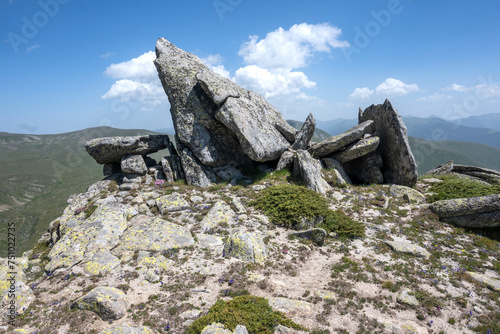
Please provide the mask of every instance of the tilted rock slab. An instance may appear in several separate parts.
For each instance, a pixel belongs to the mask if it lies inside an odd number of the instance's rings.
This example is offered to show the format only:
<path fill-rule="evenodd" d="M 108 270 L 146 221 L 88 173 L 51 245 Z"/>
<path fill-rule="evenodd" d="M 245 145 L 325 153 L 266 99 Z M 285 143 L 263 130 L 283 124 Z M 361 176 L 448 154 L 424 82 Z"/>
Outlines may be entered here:
<path fill-rule="evenodd" d="M 250 262 L 263 262 L 267 257 L 267 247 L 264 243 L 260 235 L 256 233 L 252 232 L 243 232 L 241 231 L 236 233 L 229 236 L 229 238 L 224 247 L 224 255 L 238 258 L 238 259 Z"/>
<path fill-rule="evenodd" d="M 369 120 L 362 123 L 341 134 L 331 137 L 319 143 L 313 145 L 309 148 L 309 152 L 315 157 L 324 157 L 336 152 L 356 141 L 363 138 L 364 134 L 370 132 L 373 126 L 373 121 Z"/>
<path fill-rule="evenodd" d="M 323 194 L 332 189 L 330 186 L 324 179 L 321 170 L 321 165 L 319 161 L 312 158 L 309 152 L 304 150 L 298 150 L 295 155 L 295 166 L 294 168 L 299 175 L 300 175 L 306 186 L 308 188 Z"/>
<path fill-rule="evenodd" d="M 307 118 L 298 134 L 296 139 L 292 146 L 293 151 L 294 150 L 307 150 L 311 139 L 313 137 L 316 125 L 316 122 L 312 114 L 310 113 Z"/>
<path fill-rule="evenodd" d="M 500 291 L 500 280 L 492 278 L 483 274 L 467 271 L 466 273 L 472 277 L 473 279 L 486 285 L 490 288 L 495 291 Z"/>
<path fill-rule="evenodd" d="M 34 293 L 30 287 L 24 282 L 20 280 L 16 280 L 14 286 L 14 293 L 10 290 L 6 293 L 2 299 L 1 305 L 3 310 L 5 310 L 10 306 L 12 301 L 15 300 L 16 312 L 19 315 L 24 313 L 36 298 Z M 14 295 L 14 299 L 10 298 L 9 295 Z M 8 280 L 6 283 L 10 283 Z M 2 280 L 2 284 L 4 283 Z"/>
<path fill-rule="evenodd" d="M 104 321 L 118 320 L 124 316 L 126 311 L 128 302 L 125 294 L 120 289 L 101 286 L 95 288 L 85 295 L 76 300 L 70 307 L 76 309 L 93 311 Z"/>
<path fill-rule="evenodd" d="M 463 227 L 476 228 L 483 228 L 496 227 L 500 226 L 500 210 L 496 211 L 483 213 L 478 213 L 466 215 L 450 217 L 446 217 L 440 218 L 441 221 Z"/>
<path fill-rule="evenodd" d="M 500 211 L 500 194 L 499 194 L 485 196 L 446 200 L 436 201 L 430 205 L 430 210 L 439 216 L 440 218 L 445 217 L 451 217 L 482 213 Z"/>
<path fill-rule="evenodd" d="M 143 136 L 115 137 L 98 138 L 90 140 L 85 144 L 85 148 L 90 155 L 100 164 L 114 163 L 115 162 L 120 163 L 123 156 L 132 155 L 146 155 L 167 148 L 167 143 L 170 142 L 168 135 L 147 135 Z"/>
<path fill-rule="evenodd" d="M 203 166 L 218 167 L 234 162 L 244 163 L 249 161 L 248 157 L 255 161 L 268 161 L 277 159 L 290 145 L 295 139 L 296 130 L 289 126 L 280 113 L 259 95 L 243 88 L 211 71 L 199 58 L 178 48 L 164 38 L 157 40 L 155 64 L 164 89 L 170 101 L 172 118 L 178 141 L 186 147 Z"/>
<path fill-rule="evenodd" d="M 349 176 L 345 171 L 344 167 L 337 160 L 330 158 L 326 158 L 323 160 L 327 169 L 334 170 L 339 185 L 346 184 L 352 184 L 352 182 Z"/>
<path fill-rule="evenodd" d="M 332 158 L 342 163 L 348 162 L 366 155 L 377 150 L 378 147 L 381 140 L 377 137 L 371 137 L 366 139 L 362 139 L 354 143 L 349 145 L 343 150 L 339 152 L 332 155 L 331 158 Z"/>
<path fill-rule="evenodd" d="M 360 109 L 358 117 L 360 124 L 369 120 L 374 120 L 372 135 L 380 137 L 380 144 L 378 148 L 383 160 L 382 174 L 384 175 L 385 182 L 395 184 L 411 187 L 417 182 L 417 165 L 408 141 L 407 129 L 401 117 L 388 100 L 385 100 L 384 104 L 378 105 L 372 105 L 363 111 Z"/>

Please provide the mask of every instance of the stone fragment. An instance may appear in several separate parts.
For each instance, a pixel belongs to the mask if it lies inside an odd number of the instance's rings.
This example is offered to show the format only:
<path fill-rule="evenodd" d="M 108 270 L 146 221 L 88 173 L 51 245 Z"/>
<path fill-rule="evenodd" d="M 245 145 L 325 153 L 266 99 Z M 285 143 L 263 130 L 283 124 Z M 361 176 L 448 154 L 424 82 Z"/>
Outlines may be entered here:
<path fill-rule="evenodd" d="M 221 200 L 219 200 L 210 210 L 201 222 L 201 227 L 202 231 L 208 231 L 213 229 L 217 229 L 219 227 L 225 227 L 234 219 L 236 215 L 235 213 L 228 204 Z"/>
<path fill-rule="evenodd" d="M 341 151 L 334 154 L 331 157 L 341 163 L 344 163 L 361 157 L 373 152 L 378 148 L 380 141 L 379 137 L 371 137 L 367 139 L 362 139 L 351 144 Z"/>
<path fill-rule="evenodd" d="M 281 156 L 277 165 L 276 170 L 277 171 L 284 170 L 282 169 L 287 169 L 291 170 L 293 168 L 294 162 L 295 153 L 289 150 L 286 150 Z"/>
<path fill-rule="evenodd" d="M 397 297 L 397 301 L 402 304 L 404 304 L 412 306 L 417 306 L 420 304 L 419 303 L 415 296 L 413 291 L 407 288 L 406 288 L 401 291 Z"/>
<path fill-rule="evenodd" d="M 309 149 L 310 154 L 316 158 L 327 156 L 338 151 L 352 143 L 362 138 L 365 133 L 371 131 L 374 122 L 370 120 L 362 123 L 343 133 L 339 135 L 333 136 L 319 143 L 312 145 Z"/>
<path fill-rule="evenodd" d="M 96 313 L 103 321 L 117 320 L 123 317 L 126 311 L 128 302 L 125 294 L 120 290 L 116 288 L 101 286 L 95 288 L 85 295 L 77 299 L 70 307 L 82 310 L 88 310 Z"/>
<path fill-rule="evenodd" d="M 311 139 L 313 136 L 315 130 L 316 122 L 312 114 L 313 113 L 310 113 L 307 118 L 298 134 L 296 139 L 292 146 L 293 151 L 294 150 L 307 150 Z"/>
<path fill-rule="evenodd" d="M 350 177 L 353 183 L 370 184 L 380 184 L 384 183 L 384 177 L 382 173 L 381 169 L 383 165 L 383 160 L 379 153 L 375 152 L 364 156 L 354 160 L 347 162 L 343 164 L 345 170 Z"/>
<path fill-rule="evenodd" d="M 190 185 L 193 185 L 201 187 L 207 187 L 216 182 L 216 177 L 212 170 L 208 166 L 204 166 L 193 154 L 188 148 L 184 148 L 180 152 L 180 156 L 186 182 Z"/>
<path fill-rule="evenodd" d="M 383 160 L 383 164 L 382 173 L 386 182 L 411 187 L 417 182 L 417 166 L 408 141 L 407 129 L 401 117 L 388 100 L 385 100 L 384 104 L 378 105 L 372 105 L 363 111 L 360 110 L 358 117 L 360 123 L 370 120 L 374 121 L 372 134 L 380 138 L 380 144 L 378 148 Z"/>
<path fill-rule="evenodd" d="M 337 160 L 330 158 L 325 158 L 324 161 L 326 168 L 334 171 L 337 177 L 338 183 L 339 185 L 346 184 L 352 184 L 352 182 L 349 176 L 345 171 L 344 167 Z"/>
<path fill-rule="evenodd" d="M 164 176 L 166 182 L 170 183 L 174 181 L 174 173 L 173 173 L 171 165 L 168 159 L 166 158 L 162 158 L 161 163 Z"/>
<path fill-rule="evenodd" d="M 204 247 L 210 248 L 219 246 L 223 245 L 223 242 L 221 238 L 216 236 L 200 233 L 196 234 L 196 236 L 199 243 Z"/>
<path fill-rule="evenodd" d="M 332 189 L 328 184 L 323 178 L 321 170 L 321 165 L 319 161 L 312 158 L 308 151 L 302 150 L 297 150 L 295 157 L 295 168 L 307 187 L 308 188 L 323 194 Z"/>
<path fill-rule="evenodd" d="M 483 274 L 467 271 L 468 276 L 469 275 L 475 280 L 484 284 L 494 291 L 500 291 L 500 280 L 496 279 L 493 278 Z"/>
<path fill-rule="evenodd" d="M 182 195 L 176 192 L 160 197 L 156 199 L 156 204 L 162 215 L 171 212 L 175 212 L 185 210 L 190 208 L 190 204 L 186 201 Z"/>
<path fill-rule="evenodd" d="M 7 310 L 9 306 L 14 305 L 16 308 L 15 312 L 19 315 L 23 314 L 27 310 L 31 304 L 36 298 L 31 288 L 22 280 L 14 280 L 14 289 L 11 288 L 12 281 L 6 280 L 1 282 L 2 285 L 7 285 L 7 289 L 3 296 L 1 300 L 2 309 Z M 3 286 L 1 290 L 4 290 Z M 9 275 L 9 280 L 11 277 Z"/>
<path fill-rule="evenodd" d="M 167 147 L 166 143 L 170 141 L 167 135 L 146 135 L 144 136 L 118 137 L 112 137 L 98 138 L 90 140 L 85 144 L 85 148 L 90 155 L 100 164 L 121 162 L 122 157 L 129 155 L 145 155 L 159 151 Z"/>
<path fill-rule="evenodd" d="M 236 233 L 229 236 L 229 238 L 224 247 L 224 252 L 225 256 L 235 257 L 241 260 L 251 262 L 263 262 L 267 257 L 267 247 L 264 243 L 260 235 L 256 233 L 252 232 L 245 232 L 241 231 Z"/>
<path fill-rule="evenodd" d="M 396 197 L 400 198 L 402 197 L 406 199 L 411 203 L 424 203 L 426 200 L 425 196 L 421 193 L 415 189 L 404 186 L 396 185 L 392 185 L 390 189 L 390 195 Z"/>
<path fill-rule="evenodd" d="M 406 241 L 385 241 L 388 246 L 389 246 L 395 251 L 399 253 L 403 253 L 410 254 L 414 255 L 418 257 L 423 257 L 428 258 L 430 257 L 430 253 L 424 248 Z"/>

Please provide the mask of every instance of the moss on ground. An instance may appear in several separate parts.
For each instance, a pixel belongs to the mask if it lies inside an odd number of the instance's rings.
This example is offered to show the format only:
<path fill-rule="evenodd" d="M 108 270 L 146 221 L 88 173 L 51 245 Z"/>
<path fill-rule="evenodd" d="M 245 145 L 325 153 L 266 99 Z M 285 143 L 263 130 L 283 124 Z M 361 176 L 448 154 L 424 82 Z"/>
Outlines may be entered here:
<path fill-rule="evenodd" d="M 208 314 L 196 320 L 186 331 L 187 334 L 199 334 L 207 326 L 215 322 L 223 324 L 233 332 L 237 325 L 242 325 L 246 327 L 249 333 L 255 333 L 270 334 L 274 332 L 274 327 L 280 324 L 284 326 L 300 330 L 306 330 L 306 329 L 287 318 L 283 313 L 274 311 L 269 305 L 267 299 L 260 297 L 247 295 L 236 297 L 229 301 L 219 300 L 210 308 Z"/>
<path fill-rule="evenodd" d="M 470 180 L 457 177 L 453 175 L 445 175 L 443 176 L 438 176 L 443 182 L 433 184 L 429 191 L 436 194 L 429 197 L 428 202 L 432 203 L 441 200 L 473 197 L 491 195 L 500 193 L 500 185 L 494 185 L 490 186 Z"/>

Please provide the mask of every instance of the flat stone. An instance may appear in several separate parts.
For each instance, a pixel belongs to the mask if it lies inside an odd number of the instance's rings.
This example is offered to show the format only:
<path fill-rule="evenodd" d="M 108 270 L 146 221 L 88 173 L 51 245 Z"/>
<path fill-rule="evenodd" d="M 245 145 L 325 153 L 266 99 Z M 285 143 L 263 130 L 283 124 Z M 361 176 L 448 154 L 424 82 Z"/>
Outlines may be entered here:
<path fill-rule="evenodd" d="M 448 217 L 461 216 L 471 214 L 491 212 L 500 210 L 500 193 L 495 195 L 492 195 L 476 197 L 456 199 L 438 201 L 431 204 L 429 209 L 440 217 Z"/>
<path fill-rule="evenodd" d="M 128 304 L 126 296 L 120 289 L 101 286 L 95 288 L 85 295 L 76 300 L 71 306 L 71 308 L 76 308 L 82 310 L 88 310 L 96 313 L 103 321 L 117 320 L 123 317 L 125 314 Z"/>
<path fill-rule="evenodd" d="M 315 295 L 320 298 L 327 300 L 335 300 L 335 295 L 333 292 L 324 290 L 319 290 L 315 292 Z"/>
<path fill-rule="evenodd" d="M 166 195 L 156 199 L 156 204 L 162 215 L 171 212 L 175 212 L 185 210 L 190 208 L 190 204 L 186 201 L 182 195 L 176 192 L 169 195 Z"/>
<path fill-rule="evenodd" d="M 267 247 L 264 243 L 260 235 L 256 233 L 252 232 L 243 232 L 241 231 L 234 234 L 230 235 L 224 247 L 224 255 L 226 256 L 235 257 L 241 260 L 251 262 L 263 262 L 267 257 Z"/>
<path fill-rule="evenodd" d="M 430 253 L 424 248 L 417 245 L 415 245 L 409 242 L 393 241 L 385 241 L 388 246 L 389 246 L 395 251 L 399 253 L 411 254 L 420 257 L 430 258 Z"/>
<path fill-rule="evenodd" d="M 494 291 L 500 291 L 500 280 L 492 278 L 483 274 L 467 271 L 466 273 L 472 277 L 475 280 L 484 284 Z"/>
<path fill-rule="evenodd" d="M 407 288 L 406 288 L 401 291 L 397 297 L 397 301 L 402 304 L 404 304 L 412 306 L 417 306 L 420 304 L 419 303 L 415 296 L 413 291 Z"/>
<path fill-rule="evenodd" d="M 361 139 L 349 145 L 341 151 L 330 156 L 341 163 L 348 162 L 366 155 L 373 152 L 377 150 L 380 142 L 380 137 L 371 137 L 366 139 Z"/>
<path fill-rule="evenodd" d="M 204 232 L 209 230 L 216 229 L 222 225 L 222 227 L 228 227 L 226 225 L 234 219 L 236 215 L 235 213 L 228 204 L 221 200 L 219 200 L 210 210 L 201 222 L 201 227 Z"/>
<path fill-rule="evenodd" d="M 94 253 L 89 260 L 84 263 L 83 267 L 85 271 L 89 274 L 94 276 L 102 274 L 102 275 L 106 275 L 114 269 L 120 265 L 120 260 L 115 256 L 108 251 L 102 251 Z"/>
<path fill-rule="evenodd" d="M 222 238 L 216 236 L 204 234 L 203 233 L 199 233 L 195 235 L 199 243 L 204 247 L 211 248 L 211 247 L 215 247 L 223 245 L 223 243 Z"/>
<path fill-rule="evenodd" d="M 290 299 L 281 297 L 276 297 L 274 298 L 268 298 L 269 305 L 274 309 L 272 310 L 286 313 L 294 311 L 309 311 L 313 308 L 311 304 L 303 301 Z"/>

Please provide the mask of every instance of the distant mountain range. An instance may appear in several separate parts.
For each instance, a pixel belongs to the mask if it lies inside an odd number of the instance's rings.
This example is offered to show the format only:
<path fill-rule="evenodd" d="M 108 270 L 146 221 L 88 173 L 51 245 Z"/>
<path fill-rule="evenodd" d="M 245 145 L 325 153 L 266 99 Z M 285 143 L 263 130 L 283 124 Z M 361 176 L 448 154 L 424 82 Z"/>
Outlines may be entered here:
<path fill-rule="evenodd" d="M 493 129 L 499 131 L 500 131 L 500 113 L 491 113 L 493 114 L 488 114 L 477 116 L 472 116 L 462 119 L 454 120 L 453 123 L 470 127 L 485 128 Z"/>

